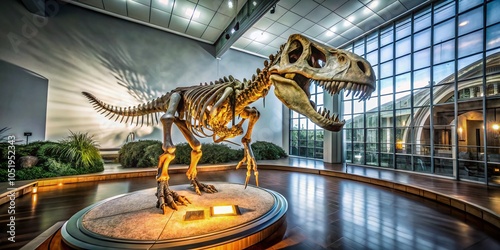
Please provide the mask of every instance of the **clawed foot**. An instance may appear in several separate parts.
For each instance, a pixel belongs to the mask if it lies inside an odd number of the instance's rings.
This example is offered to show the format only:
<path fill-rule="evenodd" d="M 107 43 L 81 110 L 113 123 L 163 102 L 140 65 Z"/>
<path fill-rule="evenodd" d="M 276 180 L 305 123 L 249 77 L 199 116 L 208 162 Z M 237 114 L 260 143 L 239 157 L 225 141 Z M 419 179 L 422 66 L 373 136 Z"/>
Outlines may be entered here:
<path fill-rule="evenodd" d="M 178 210 L 178 205 L 184 205 L 186 206 L 191 203 L 187 197 L 180 195 L 176 192 L 173 191 L 169 189 L 168 182 L 166 181 L 159 181 L 158 184 L 156 196 L 158 198 L 156 206 L 157 208 L 161 208 L 164 214 L 166 214 L 168 210 L 167 207 L 169 207 L 174 210 Z"/>
<path fill-rule="evenodd" d="M 245 183 L 245 190 L 249 182 L 251 175 L 251 170 L 255 171 L 254 172 L 256 184 L 256 186 L 259 186 L 258 176 L 257 165 L 254 157 L 250 156 L 249 156 L 248 157 L 246 153 L 244 157 L 237 165 L 236 168 L 237 169 L 244 164 L 248 165 L 247 166 L 247 171 Z M 249 153 L 248 155 L 252 155 Z"/>
<path fill-rule="evenodd" d="M 208 193 L 215 193 L 219 191 L 212 185 L 204 184 L 200 182 L 195 178 L 191 182 L 194 188 L 196 193 L 199 195 L 201 195 L 201 191 Z"/>

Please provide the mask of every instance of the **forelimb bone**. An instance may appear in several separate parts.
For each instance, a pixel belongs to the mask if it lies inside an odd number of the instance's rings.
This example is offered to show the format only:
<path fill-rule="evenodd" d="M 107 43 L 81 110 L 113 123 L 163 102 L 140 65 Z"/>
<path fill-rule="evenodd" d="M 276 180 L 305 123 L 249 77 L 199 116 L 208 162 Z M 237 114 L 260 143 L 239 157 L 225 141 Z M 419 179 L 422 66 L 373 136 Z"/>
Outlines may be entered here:
<path fill-rule="evenodd" d="M 260 115 L 259 111 L 254 108 L 246 107 L 240 115 L 242 119 L 248 119 L 249 122 L 246 134 L 242 137 L 242 143 L 244 147 L 244 156 L 242 160 L 237 164 L 236 169 L 245 163 L 247 164 L 247 171 L 246 175 L 245 188 L 247 187 L 251 174 L 251 170 L 253 169 L 256 181 L 256 186 L 259 186 L 258 179 L 258 173 L 257 166 L 254 155 L 252 149 L 250 145 L 253 128 L 258 119 L 259 119 Z"/>

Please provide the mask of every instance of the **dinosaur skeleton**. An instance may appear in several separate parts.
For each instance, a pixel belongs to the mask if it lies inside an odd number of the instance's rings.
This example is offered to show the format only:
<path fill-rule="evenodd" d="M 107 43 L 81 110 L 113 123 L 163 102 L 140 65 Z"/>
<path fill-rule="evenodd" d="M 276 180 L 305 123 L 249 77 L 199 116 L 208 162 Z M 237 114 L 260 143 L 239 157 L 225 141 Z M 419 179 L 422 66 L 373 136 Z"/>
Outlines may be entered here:
<path fill-rule="evenodd" d="M 209 193 L 218 192 L 214 186 L 201 183 L 197 178 L 197 164 L 202 155 L 201 143 L 195 137 L 212 137 L 215 143 L 243 134 L 243 123 L 248 120 L 247 130 L 242 139 L 244 150 L 244 158 L 237 164 L 236 169 L 246 163 L 247 167 L 245 186 L 247 186 L 253 169 L 256 184 L 258 187 L 258 172 L 256 162 L 250 146 L 252 131 L 260 115 L 257 109 L 247 106 L 266 95 L 273 84 L 275 88 L 275 93 L 279 100 L 289 108 L 307 117 L 320 127 L 330 131 L 340 131 L 346 121 L 340 121 L 338 114 L 330 114 L 330 110 L 320 108 L 317 112 L 315 103 L 310 100 L 310 86 L 315 84 L 333 96 L 343 90 L 362 100 L 369 98 L 375 89 L 375 75 L 371 66 L 366 60 L 350 52 L 326 46 L 296 33 L 290 36 L 286 44 L 282 45 L 276 55 L 269 55 L 270 61 L 265 60 L 263 69 L 258 69 L 251 79 L 240 81 L 231 76 L 222 78 L 217 81 L 189 87 L 179 87 L 152 101 L 133 107 L 117 107 L 104 103 L 91 94 L 83 92 L 97 110 L 111 119 L 116 116 L 115 121 L 121 118 L 120 122 L 134 122 L 147 125 L 161 122 L 163 129 L 163 153 L 159 158 L 157 179 L 158 183 L 157 194 L 158 200 L 157 204 L 166 214 L 166 206 L 176 210 L 178 205 L 187 205 L 191 201 L 169 189 L 168 182 L 169 178 L 168 169 L 170 162 L 174 159 L 176 146 L 172 143 L 171 130 L 173 123 L 178 127 L 192 148 L 190 165 L 186 174 L 194 188 L 195 192 L 200 195 L 202 191 Z M 235 116 L 242 118 L 235 125 Z M 157 113 L 164 113 L 159 119 Z"/>

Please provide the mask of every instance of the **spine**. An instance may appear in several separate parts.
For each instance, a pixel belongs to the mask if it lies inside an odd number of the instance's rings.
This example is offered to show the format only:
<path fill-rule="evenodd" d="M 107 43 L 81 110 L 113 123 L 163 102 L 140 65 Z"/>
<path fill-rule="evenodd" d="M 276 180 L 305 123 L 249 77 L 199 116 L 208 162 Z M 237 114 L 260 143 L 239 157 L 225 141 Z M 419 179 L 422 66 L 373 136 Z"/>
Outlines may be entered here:
<path fill-rule="evenodd" d="M 141 127 L 146 121 L 146 125 L 153 125 L 158 123 L 158 112 L 166 111 L 168 100 L 170 94 L 168 93 L 150 102 L 144 103 L 137 106 L 121 107 L 114 106 L 103 102 L 93 95 L 87 92 L 81 92 L 89 101 L 93 106 L 96 111 L 99 112 L 109 119 L 113 119 L 115 116 L 115 122 L 121 117 L 120 123 L 123 122 L 125 118 L 125 123 L 128 123 L 130 117 L 132 117 L 131 124 L 133 124 L 135 117 L 136 123 L 138 126 L 140 121 Z"/>

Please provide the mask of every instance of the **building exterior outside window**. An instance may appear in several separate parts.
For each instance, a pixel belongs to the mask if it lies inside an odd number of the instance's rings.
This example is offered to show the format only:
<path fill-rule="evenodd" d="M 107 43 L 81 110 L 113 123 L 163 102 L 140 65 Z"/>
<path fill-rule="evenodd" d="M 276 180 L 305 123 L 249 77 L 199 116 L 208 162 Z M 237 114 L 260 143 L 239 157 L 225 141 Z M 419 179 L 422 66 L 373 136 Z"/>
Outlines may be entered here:
<path fill-rule="evenodd" d="M 290 109 L 290 138 L 289 151 L 290 155 L 300 156 L 310 158 L 323 159 L 323 146 L 324 130 L 312 122 L 306 117 Z M 310 91 L 311 95 L 311 101 L 313 101 L 317 111 L 317 109 L 324 106 L 323 97 L 323 89 L 312 83 Z"/>
<path fill-rule="evenodd" d="M 344 147 L 344 158 L 347 163 L 420 172 L 492 184 L 500 185 L 500 14 L 500 1 L 448 0 L 435 2 L 424 8 L 407 15 L 343 47 L 364 57 L 371 63 L 377 75 L 377 90 L 368 101 L 360 102 L 351 96 L 343 98 L 343 116 L 347 123 L 343 129 Z"/>

